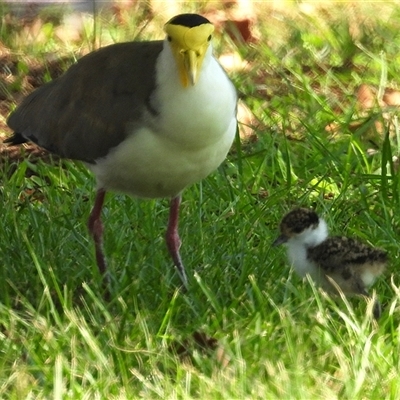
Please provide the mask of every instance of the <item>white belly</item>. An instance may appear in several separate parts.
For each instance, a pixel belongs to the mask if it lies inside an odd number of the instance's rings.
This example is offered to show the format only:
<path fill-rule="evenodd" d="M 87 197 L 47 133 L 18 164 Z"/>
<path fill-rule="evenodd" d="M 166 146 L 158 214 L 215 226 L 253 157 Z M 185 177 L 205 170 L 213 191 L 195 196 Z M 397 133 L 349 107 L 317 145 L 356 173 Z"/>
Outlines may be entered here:
<path fill-rule="evenodd" d="M 97 161 L 97 163 L 89 166 L 96 176 L 99 187 L 109 190 L 127 193 L 139 197 L 149 198 L 168 197 L 175 196 L 187 186 L 204 178 L 217 168 L 225 158 L 233 140 L 236 130 L 236 121 L 232 120 L 231 127 L 217 140 L 202 147 L 188 147 L 170 140 L 168 136 L 164 136 L 153 132 L 146 128 L 137 131 L 125 141 L 110 152 L 107 157 Z"/>

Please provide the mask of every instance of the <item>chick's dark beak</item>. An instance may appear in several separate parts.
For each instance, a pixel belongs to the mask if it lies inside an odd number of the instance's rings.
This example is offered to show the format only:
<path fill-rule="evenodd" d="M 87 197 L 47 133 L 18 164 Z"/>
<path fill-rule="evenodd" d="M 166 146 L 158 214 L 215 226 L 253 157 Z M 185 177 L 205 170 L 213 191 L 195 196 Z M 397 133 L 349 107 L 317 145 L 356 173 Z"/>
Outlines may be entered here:
<path fill-rule="evenodd" d="M 276 247 L 276 246 L 286 243 L 288 239 L 285 235 L 281 234 L 273 243 L 272 246 Z"/>

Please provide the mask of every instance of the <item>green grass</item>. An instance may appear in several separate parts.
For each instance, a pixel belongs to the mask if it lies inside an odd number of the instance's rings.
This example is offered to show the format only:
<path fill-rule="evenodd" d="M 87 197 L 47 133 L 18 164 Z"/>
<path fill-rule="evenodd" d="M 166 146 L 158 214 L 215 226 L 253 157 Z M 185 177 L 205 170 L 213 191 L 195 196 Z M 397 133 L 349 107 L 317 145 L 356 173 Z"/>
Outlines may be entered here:
<path fill-rule="evenodd" d="M 182 253 L 190 280 L 190 291 L 186 295 L 178 290 L 179 279 L 167 254 L 164 238 L 169 200 L 141 201 L 109 193 L 104 212 L 105 248 L 112 277 L 112 299 L 106 303 L 101 294 L 101 284 L 86 223 L 94 197 L 94 180 L 83 165 L 70 162 L 50 163 L 23 161 L 14 173 L 14 164 L 2 163 L 0 190 L 0 374 L 0 397 L 6 399 L 95 399 L 310 399 L 395 399 L 400 397 L 399 299 L 400 291 L 398 274 L 400 211 L 400 182 L 393 156 L 398 156 L 398 109 L 390 109 L 384 116 L 379 107 L 362 114 L 355 100 L 355 88 L 362 83 L 397 89 L 398 62 L 400 44 L 397 7 L 386 5 L 384 16 L 377 14 L 372 5 L 359 5 L 361 17 L 357 39 L 348 34 L 352 15 L 337 6 L 312 15 L 286 13 L 262 18 L 258 27 L 265 40 L 239 52 L 255 58 L 251 72 L 231 74 L 239 92 L 259 121 L 254 143 L 236 141 L 226 162 L 211 177 L 185 190 L 181 213 Z M 385 308 L 379 324 L 371 319 L 371 306 L 363 299 L 331 299 L 307 281 L 302 282 L 291 271 L 282 248 L 271 248 L 282 215 L 295 205 L 313 206 L 326 218 L 333 234 L 348 234 L 387 249 L 391 260 L 385 275 L 374 287 Z M 174 342 L 186 340 L 196 330 L 217 338 L 225 356 L 222 362 L 216 352 L 192 351 L 191 362 L 183 361 L 170 349 Z M 333 137 L 324 128 L 333 121 L 340 124 L 340 132 Z M 217 51 L 232 44 L 223 35 L 217 43 Z M 382 122 L 384 133 L 376 133 L 374 121 Z M 363 121 L 355 131 L 351 129 L 351 121 Z M 7 32 L 7 43 L 14 42 Z M 368 156 L 369 148 L 377 150 Z"/>

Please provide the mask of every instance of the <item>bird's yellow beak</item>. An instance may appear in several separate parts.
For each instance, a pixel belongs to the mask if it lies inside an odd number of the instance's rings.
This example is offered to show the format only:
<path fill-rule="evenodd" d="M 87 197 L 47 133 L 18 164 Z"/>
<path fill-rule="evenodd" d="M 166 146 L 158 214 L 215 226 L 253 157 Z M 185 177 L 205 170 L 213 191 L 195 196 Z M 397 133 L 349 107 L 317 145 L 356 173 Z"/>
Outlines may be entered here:
<path fill-rule="evenodd" d="M 214 30 L 213 24 L 207 23 L 193 27 L 188 27 L 180 25 L 174 25 L 166 23 L 165 27 L 165 31 L 177 64 L 180 78 L 183 87 L 193 86 L 197 83 L 206 52 L 210 45 L 211 36 Z"/>
<path fill-rule="evenodd" d="M 204 57 L 204 53 L 202 56 L 197 53 L 193 50 L 188 50 L 183 53 L 183 69 L 181 65 L 179 65 L 181 81 L 184 87 L 188 87 L 188 81 L 192 87 L 197 83 L 198 73 Z"/>

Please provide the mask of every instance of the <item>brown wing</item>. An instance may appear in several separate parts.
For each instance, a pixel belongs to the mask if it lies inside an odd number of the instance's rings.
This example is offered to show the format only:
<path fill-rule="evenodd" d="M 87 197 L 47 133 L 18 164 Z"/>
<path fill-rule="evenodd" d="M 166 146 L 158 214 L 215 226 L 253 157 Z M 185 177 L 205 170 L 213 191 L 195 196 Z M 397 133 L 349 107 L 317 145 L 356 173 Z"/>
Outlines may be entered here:
<path fill-rule="evenodd" d="M 308 249 L 308 257 L 319 265 L 327 273 L 341 270 L 345 273 L 347 267 L 355 267 L 363 265 L 368 262 L 374 262 L 387 263 L 387 253 L 383 250 L 366 245 L 354 239 L 345 237 L 330 237 L 320 245 L 310 249 Z"/>
<path fill-rule="evenodd" d="M 26 97 L 22 103 L 10 116 L 7 123 L 15 132 L 14 137 L 8 141 L 16 144 L 24 141 L 22 137 L 32 141 L 49 150 L 63 157 L 92 162 L 96 159 L 105 156 L 110 148 L 118 145 L 127 135 L 127 127 L 142 123 L 145 113 L 158 114 L 151 104 L 151 94 L 155 87 L 155 63 L 163 45 L 163 41 L 117 43 L 89 54 L 81 59 L 61 77 L 41 87 Z"/>

